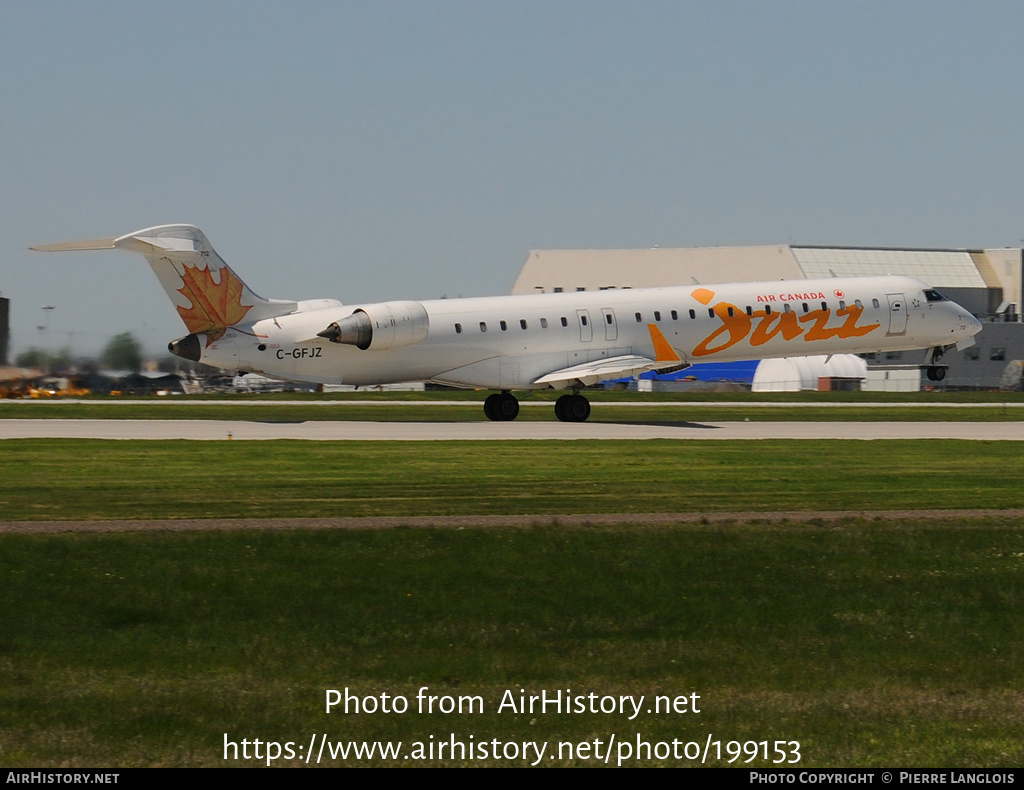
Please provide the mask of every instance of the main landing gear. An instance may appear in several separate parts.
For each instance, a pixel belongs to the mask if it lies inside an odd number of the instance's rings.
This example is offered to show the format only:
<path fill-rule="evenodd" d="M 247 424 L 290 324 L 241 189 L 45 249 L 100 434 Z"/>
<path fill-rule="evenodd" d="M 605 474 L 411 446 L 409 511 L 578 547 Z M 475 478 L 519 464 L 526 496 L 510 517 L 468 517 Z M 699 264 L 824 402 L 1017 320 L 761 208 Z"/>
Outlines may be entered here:
<path fill-rule="evenodd" d="M 577 393 L 562 395 L 555 403 L 555 415 L 561 422 L 584 422 L 590 417 L 591 407 L 587 398 Z M 484 401 L 484 413 L 489 420 L 496 421 L 512 421 L 519 415 L 519 402 L 509 391 L 489 395 Z"/>
<path fill-rule="evenodd" d="M 494 421 L 512 421 L 519 415 L 519 402 L 511 393 L 507 391 L 502 392 L 489 395 L 486 399 L 484 405 L 484 412 L 488 419 Z"/>
<path fill-rule="evenodd" d="M 583 396 L 575 393 L 571 395 L 566 394 L 558 398 L 555 405 L 555 414 L 559 421 L 566 422 L 583 422 L 587 420 L 591 412 L 591 407 L 589 401 Z"/>

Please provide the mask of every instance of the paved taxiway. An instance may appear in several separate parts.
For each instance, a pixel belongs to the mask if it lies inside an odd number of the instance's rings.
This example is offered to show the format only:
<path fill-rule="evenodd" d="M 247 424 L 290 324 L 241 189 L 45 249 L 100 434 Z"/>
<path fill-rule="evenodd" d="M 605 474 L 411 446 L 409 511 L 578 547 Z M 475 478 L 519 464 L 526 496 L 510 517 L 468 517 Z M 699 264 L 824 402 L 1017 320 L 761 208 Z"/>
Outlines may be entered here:
<path fill-rule="evenodd" d="M 569 423 L 520 421 L 501 423 L 479 421 L 459 422 L 382 422 L 358 421 L 257 422 L 236 420 L 117 420 L 13 419 L 0 421 L 0 439 L 41 438 L 130 440 L 134 439 L 243 440 L 291 439 L 333 441 L 377 440 L 422 441 L 459 440 L 696 439 L 700 440 L 861 439 L 961 439 L 991 441 L 1024 441 L 1024 422 L 721 422 L 623 423 L 605 422 Z"/>

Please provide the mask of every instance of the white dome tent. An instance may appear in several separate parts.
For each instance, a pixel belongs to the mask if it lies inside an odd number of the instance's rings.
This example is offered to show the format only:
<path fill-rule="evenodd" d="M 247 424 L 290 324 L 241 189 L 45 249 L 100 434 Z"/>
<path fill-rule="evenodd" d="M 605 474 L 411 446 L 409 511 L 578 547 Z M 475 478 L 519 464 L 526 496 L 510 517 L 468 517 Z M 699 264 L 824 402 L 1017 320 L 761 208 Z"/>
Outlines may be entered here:
<path fill-rule="evenodd" d="M 823 355 L 762 360 L 758 365 L 753 378 L 752 392 L 792 392 L 804 390 L 818 390 L 818 381 L 821 377 L 851 379 L 865 379 L 867 375 L 867 364 L 865 360 L 853 354 L 837 354 L 829 358 Z"/>

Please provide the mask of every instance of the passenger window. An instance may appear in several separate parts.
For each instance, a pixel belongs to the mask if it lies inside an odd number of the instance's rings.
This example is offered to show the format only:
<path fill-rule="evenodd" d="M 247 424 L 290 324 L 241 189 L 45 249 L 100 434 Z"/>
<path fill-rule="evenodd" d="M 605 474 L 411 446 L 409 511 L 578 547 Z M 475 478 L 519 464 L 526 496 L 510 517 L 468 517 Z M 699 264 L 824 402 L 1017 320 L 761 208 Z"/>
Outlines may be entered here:
<path fill-rule="evenodd" d="M 563 327 L 567 327 L 568 325 L 567 318 L 565 317 L 561 317 L 560 322 Z"/>
<path fill-rule="evenodd" d="M 877 298 L 873 298 L 872 301 L 873 308 L 878 309 L 880 305 L 879 306 L 879 301 Z"/>
<path fill-rule="evenodd" d="M 655 321 L 661 322 L 661 315 L 660 311 L 655 311 L 654 313 Z"/>
<path fill-rule="evenodd" d="M 745 311 L 748 316 L 752 316 L 753 311 L 751 306 L 750 305 L 746 306 Z"/>
<path fill-rule="evenodd" d="M 809 312 L 809 305 L 806 303 L 802 303 L 802 310 L 805 314 Z"/>
<path fill-rule="evenodd" d="M 500 323 L 500 327 L 501 331 L 507 331 L 507 323 L 505 320 L 501 320 Z"/>
<path fill-rule="evenodd" d="M 542 318 L 541 317 L 540 322 L 541 327 L 546 329 L 548 327 L 548 323 L 546 318 Z"/>
<path fill-rule="evenodd" d="M 461 323 L 455 323 L 455 329 L 456 333 L 461 334 L 462 332 L 462 327 Z"/>
<path fill-rule="evenodd" d="M 523 330 L 527 329 L 527 322 L 524 318 L 520 320 L 520 325 Z"/>
<path fill-rule="evenodd" d="M 587 326 L 588 324 L 588 319 L 586 315 L 582 315 L 580 318 L 581 324 L 583 326 Z"/>
<path fill-rule="evenodd" d="M 788 313 L 787 314 L 791 312 L 791 307 L 789 303 L 785 303 L 783 309 L 784 313 Z"/>
<path fill-rule="evenodd" d="M 640 312 L 636 312 L 635 315 L 635 319 L 638 323 L 642 322 L 642 316 Z"/>
<path fill-rule="evenodd" d="M 821 302 L 821 307 L 822 311 L 827 311 L 828 309 L 827 302 L 822 301 L 824 302 Z"/>
<path fill-rule="evenodd" d="M 713 318 L 714 317 L 715 317 L 714 309 L 709 307 L 708 311 L 709 317 Z"/>
<path fill-rule="evenodd" d="M 734 317 L 735 313 L 734 308 L 730 306 L 727 310 L 728 312 L 729 317 Z"/>
<path fill-rule="evenodd" d="M 481 321 L 479 325 L 480 326 L 480 330 L 481 332 L 485 332 L 487 331 L 487 327 L 486 322 Z"/>
<path fill-rule="evenodd" d="M 839 309 L 842 310 L 846 310 L 846 303 L 844 300 L 840 300 L 839 305 Z"/>
<path fill-rule="evenodd" d="M 611 325 L 612 323 L 612 315 L 609 313 L 605 315 L 606 321 L 607 324 Z"/>
<path fill-rule="evenodd" d="M 693 309 L 689 309 L 689 316 L 691 319 L 695 319 L 696 315 L 695 316 L 695 312 Z"/>
<path fill-rule="evenodd" d="M 765 307 L 765 314 L 767 315 L 771 315 L 772 313 L 771 307 L 767 304 Z"/>
<path fill-rule="evenodd" d="M 678 320 L 678 313 L 676 310 L 672 310 L 671 313 L 672 320 Z"/>

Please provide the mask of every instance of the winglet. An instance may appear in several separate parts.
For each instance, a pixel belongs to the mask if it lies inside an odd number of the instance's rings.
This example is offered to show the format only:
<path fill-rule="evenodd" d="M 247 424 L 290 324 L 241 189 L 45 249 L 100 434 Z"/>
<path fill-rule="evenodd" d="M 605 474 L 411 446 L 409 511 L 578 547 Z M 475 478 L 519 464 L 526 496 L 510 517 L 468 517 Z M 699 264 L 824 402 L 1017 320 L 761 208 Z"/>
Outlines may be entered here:
<path fill-rule="evenodd" d="M 649 329 L 655 352 L 655 358 L 656 362 L 682 362 L 681 358 L 672 348 L 655 324 L 649 324 Z"/>

